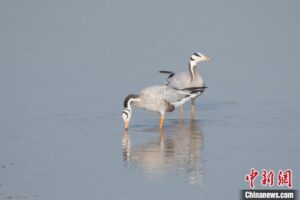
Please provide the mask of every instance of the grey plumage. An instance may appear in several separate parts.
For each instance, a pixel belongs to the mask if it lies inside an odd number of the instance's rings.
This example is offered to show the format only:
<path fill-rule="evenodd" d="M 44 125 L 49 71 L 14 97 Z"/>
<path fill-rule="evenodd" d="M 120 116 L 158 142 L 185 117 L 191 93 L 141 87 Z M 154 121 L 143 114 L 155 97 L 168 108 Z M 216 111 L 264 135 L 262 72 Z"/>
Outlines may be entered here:
<path fill-rule="evenodd" d="M 126 97 L 124 101 L 124 109 L 122 115 L 125 125 L 125 129 L 129 128 L 128 127 L 132 112 L 132 106 L 159 113 L 161 117 L 160 122 L 160 129 L 163 126 L 165 113 L 174 111 L 177 106 L 183 105 L 187 101 L 199 95 L 199 91 L 191 89 L 181 90 L 176 90 L 171 87 L 167 86 L 162 86 L 156 85 L 158 86 L 152 86 L 144 89 L 138 94 L 140 95 L 135 95 L 131 94 Z"/>
<path fill-rule="evenodd" d="M 162 73 L 169 74 L 169 75 L 166 81 L 166 85 L 171 87 L 175 89 L 182 90 L 188 88 L 201 88 L 201 90 L 198 90 L 198 94 L 197 96 L 201 95 L 204 91 L 206 87 L 203 79 L 198 69 L 197 68 L 197 63 L 210 60 L 208 57 L 200 53 L 193 53 L 190 58 L 188 67 L 188 71 L 176 73 L 169 71 L 165 71 L 163 70 L 159 72 Z M 196 110 L 195 109 L 194 104 L 195 106 L 195 97 L 192 98 L 192 111 Z"/>
<path fill-rule="evenodd" d="M 128 96 L 125 100 L 129 98 L 128 97 L 135 97 L 140 100 L 136 101 L 133 101 L 132 104 L 133 106 L 141 108 L 147 110 L 161 113 L 162 114 L 166 112 L 171 112 L 178 106 L 183 104 L 187 101 L 194 96 L 196 96 L 196 94 L 192 94 L 192 91 L 186 91 L 176 90 L 170 87 L 166 86 L 162 86 L 156 85 L 158 86 L 153 86 L 143 89 L 140 93 L 140 94 L 135 96 L 131 95 Z"/>
<path fill-rule="evenodd" d="M 177 89 L 181 89 L 193 87 L 204 87 L 204 81 L 200 73 L 195 66 L 193 70 L 194 70 L 194 78 L 192 82 L 191 80 L 191 76 L 190 72 L 184 72 L 174 73 L 174 75 L 173 76 L 168 78 L 167 81 L 167 85 L 171 87 L 173 87 Z"/>
<path fill-rule="evenodd" d="M 168 86 L 178 89 L 181 89 L 195 87 L 203 87 L 205 86 L 204 81 L 201 74 L 197 68 L 197 63 L 209 60 L 211 60 L 207 57 L 200 53 L 193 53 L 190 58 L 188 67 L 188 71 L 175 73 L 176 72 L 160 70 L 160 73 L 164 73 L 169 74 L 169 75 L 166 81 Z"/>
<path fill-rule="evenodd" d="M 128 129 L 130 118 L 131 120 L 132 111 L 131 106 L 139 107 L 146 110 L 160 113 L 160 128 L 162 128 L 164 124 L 164 117 L 166 112 L 170 112 L 174 111 L 176 107 L 183 105 L 188 100 L 192 99 L 192 105 L 194 105 L 194 99 L 198 96 L 203 92 L 205 88 L 203 79 L 198 71 L 196 70 L 196 63 L 210 59 L 200 53 L 195 53 L 190 57 L 189 66 L 189 71 L 187 72 L 174 73 L 169 71 L 159 71 L 162 73 L 169 74 L 167 81 L 167 85 L 163 86 L 153 86 L 146 88 L 141 91 L 139 95 L 134 95 L 132 94 L 127 96 L 124 101 L 124 109 L 122 113 L 122 117 L 124 121 L 124 125 L 125 129 Z M 194 106 L 192 106 L 193 111 Z"/>

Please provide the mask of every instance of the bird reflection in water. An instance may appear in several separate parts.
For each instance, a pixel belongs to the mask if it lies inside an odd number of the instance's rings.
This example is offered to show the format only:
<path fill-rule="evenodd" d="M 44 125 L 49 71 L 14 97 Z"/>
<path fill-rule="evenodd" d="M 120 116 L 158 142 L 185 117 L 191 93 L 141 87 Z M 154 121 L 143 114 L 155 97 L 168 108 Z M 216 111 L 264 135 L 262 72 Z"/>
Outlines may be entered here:
<path fill-rule="evenodd" d="M 163 178 L 163 175 L 172 174 L 179 171 L 179 173 L 184 172 L 184 176 L 188 176 L 188 183 L 195 184 L 201 183 L 201 177 L 203 173 L 203 170 L 201 153 L 203 145 L 203 135 L 200 127 L 199 121 L 192 119 L 187 122 L 181 119 L 182 120 L 172 120 L 172 125 L 164 130 L 160 131 L 156 138 L 154 138 L 147 142 L 139 145 L 133 145 L 131 141 L 129 132 L 125 130 L 123 137 L 122 144 L 124 164 L 128 167 L 138 166 L 142 168 L 150 178 Z"/>

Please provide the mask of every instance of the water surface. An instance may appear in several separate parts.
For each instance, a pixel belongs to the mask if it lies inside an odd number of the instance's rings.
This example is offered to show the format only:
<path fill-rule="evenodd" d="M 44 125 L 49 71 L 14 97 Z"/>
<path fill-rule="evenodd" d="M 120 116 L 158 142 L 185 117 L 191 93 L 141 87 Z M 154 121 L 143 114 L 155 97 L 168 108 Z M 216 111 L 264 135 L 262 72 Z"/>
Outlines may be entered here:
<path fill-rule="evenodd" d="M 180 1 L 151 2 L 89 1 L 52 1 L 44 2 L 31 0 L 27 1 L 1 1 L 0 6 L 0 94 L 0 199 L 54 199 L 58 200 L 73 199 L 164 199 L 239 199 L 239 189 L 250 188 L 244 178 L 251 168 L 276 170 L 289 168 L 293 169 L 294 188 L 298 190 L 300 177 L 299 144 L 300 88 L 299 71 L 299 3 L 295 1 L 250 1 L 246 2 L 230 1 L 193 1 L 188 3 Z M 159 114 L 134 109 L 129 131 L 124 131 L 121 116 L 123 100 L 130 93 L 136 93 L 144 87 L 163 83 L 165 77 L 157 72 L 162 69 L 180 71 L 187 69 L 188 58 L 195 51 L 199 51 L 213 58 L 211 62 L 203 63 L 197 67 L 202 72 L 208 88 L 197 101 L 197 113 L 191 117 L 189 103 L 185 105 L 184 117 L 177 111 L 167 114 L 164 131 L 159 131 Z"/>

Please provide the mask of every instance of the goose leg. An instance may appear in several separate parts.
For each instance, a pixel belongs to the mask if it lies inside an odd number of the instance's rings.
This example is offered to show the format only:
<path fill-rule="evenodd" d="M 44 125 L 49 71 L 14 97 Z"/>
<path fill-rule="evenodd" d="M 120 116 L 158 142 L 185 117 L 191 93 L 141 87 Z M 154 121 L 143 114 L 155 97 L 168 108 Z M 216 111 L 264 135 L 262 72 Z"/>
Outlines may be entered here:
<path fill-rule="evenodd" d="M 196 98 L 192 98 L 191 101 L 191 106 L 192 104 L 191 109 L 191 114 L 194 115 L 196 110 L 195 102 Z"/>
<path fill-rule="evenodd" d="M 160 131 L 160 136 L 159 140 L 160 144 L 160 149 L 163 150 L 165 145 L 164 142 L 164 132 L 162 128 Z"/>
<path fill-rule="evenodd" d="M 162 129 L 164 125 L 165 118 L 164 115 L 161 115 L 160 118 L 160 129 Z"/>
<path fill-rule="evenodd" d="M 184 108 L 182 104 L 179 108 L 180 112 L 179 110 L 179 118 L 182 122 L 184 118 Z"/>
<path fill-rule="evenodd" d="M 184 108 L 182 104 L 180 107 L 180 113 L 182 114 L 184 112 Z"/>

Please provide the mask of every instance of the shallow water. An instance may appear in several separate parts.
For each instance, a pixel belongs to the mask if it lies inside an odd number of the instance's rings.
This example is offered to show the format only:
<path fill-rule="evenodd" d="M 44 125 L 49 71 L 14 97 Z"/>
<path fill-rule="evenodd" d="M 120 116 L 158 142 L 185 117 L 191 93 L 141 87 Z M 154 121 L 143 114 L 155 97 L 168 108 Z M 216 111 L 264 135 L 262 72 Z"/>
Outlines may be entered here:
<path fill-rule="evenodd" d="M 163 130 L 159 130 L 151 128 L 138 130 L 133 136 L 128 131 L 124 131 L 123 139 L 122 142 L 123 156 L 125 166 L 131 169 L 138 167 L 142 169 L 145 175 L 150 181 L 161 182 L 165 182 L 169 176 L 178 174 L 184 177 L 184 181 L 190 184 L 201 184 L 201 178 L 203 173 L 204 173 L 201 153 L 203 146 L 203 134 L 200 128 L 200 123 L 193 118 L 188 124 L 183 120 L 172 120 L 167 128 Z M 141 136 L 137 133 L 141 133 L 146 136 Z M 147 135 L 144 133 L 149 133 L 152 135 Z M 131 137 L 134 137 L 132 142 Z"/>
<path fill-rule="evenodd" d="M 0 199 L 74 199 L 239 199 L 239 190 L 250 187 L 243 179 L 251 168 L 275 170 L 292 168 L 295 189 L 299 188 L 300 175 L 299 146 L 300 86 L 298 60 L 299 46 L 299 3 L 294 1 L 250 2 L 194 2 L 189 4 L 182 2 L 124 3 L 115 1 L 105 2 L 88 1 L 84 4 L 73 0 L 64 5 L 55 1 L 44 2 L 36 1 L 18 2 L 0 1 L 0 22 L 1 26 L 0 51 Z M 199 67 L 209 88 L 197 100 L 197 112 L 193 117 L 190 113 L 190 103 L 186 104 L 183 116 L 179 111 L 167 114 L 164 131 L 159 131 L 159 114 L 134 109 L 129 131 L 124 131 L 121 115 L 123 100 L 128 93 L 136 93 L 146 86 L 162 84 L 165 77 L 157 72 L 162 69 L 184 71 L 189 57 L 193 51 L 200 51 L 212 58 L 212 62 L 202 63 Z M 256 188 L 262 188 L 257 180 Z M 166 16 L 166 9 L 172 11 Z"/>

